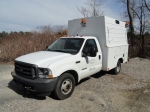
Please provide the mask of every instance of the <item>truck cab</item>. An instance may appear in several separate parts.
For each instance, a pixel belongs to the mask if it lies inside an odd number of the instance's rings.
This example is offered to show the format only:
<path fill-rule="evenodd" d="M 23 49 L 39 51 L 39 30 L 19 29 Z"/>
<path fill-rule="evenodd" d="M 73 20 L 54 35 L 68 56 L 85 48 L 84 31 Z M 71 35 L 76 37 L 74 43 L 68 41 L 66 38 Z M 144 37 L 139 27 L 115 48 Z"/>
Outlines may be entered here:
<path fill-rule="evenodd" d="M 102 70 L 106 71 L 113 70 L 115 74 L 119 74 L 121 67 L 121 63 L 127 62 L 128 48 L 126 33 L 125 23 L 120 21 L 121 25 L 116 24 L 115 20 L 108 17 L 103 16 L 101 17 L 93 17 L 81 19 L 77 19 L 69 21 L 68 26 L 68 37 L 62 37 L 58 39 L 49 46 L 48 46 L 46 50 L 32 53 L 19 57 L 15 61 L 15 69 L 11 73 L 14 80 L 20 89 L 24 89 L 38 93 L 40 95 L 50 95 L 51 91 L 59 99 L 65 99 L 71 96 L 77 83 L 81 80 L 94 74 Z M 109 40 L 110 36 L 108 38 L 108 33 L 110 34 L 107 29 L 108 24 L 106 23 L 107 19 L 112 21 L 114 25 L 112 28 L 113 30 L 117 32 L 116 27 L 121 29 L 120 35 L 121 35 L 117 42 L 113 42 L 117 36 Z"/>

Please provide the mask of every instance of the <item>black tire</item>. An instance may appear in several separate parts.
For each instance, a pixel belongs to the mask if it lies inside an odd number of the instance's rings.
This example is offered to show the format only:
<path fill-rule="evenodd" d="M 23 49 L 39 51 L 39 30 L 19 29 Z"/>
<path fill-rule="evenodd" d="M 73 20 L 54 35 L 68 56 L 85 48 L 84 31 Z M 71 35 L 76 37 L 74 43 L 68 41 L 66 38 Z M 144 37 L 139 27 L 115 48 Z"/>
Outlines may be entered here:
<path fill-rule="evenodd" d="M 116 67 L 112 70 L 113 74 L 116 75 L 120 73 L 121 67 L 121 62 L 118 60 Z"/>
<path fill-rule="evenodd" d="M 65 99 L 71 96 L 74 90 L 75 86 L 75 81 L 74 77 L 70 74 L 69 73 L 65 73 L 61 75 L 58 80 L 53 92 L 56 97 L 61 100 Z"/>

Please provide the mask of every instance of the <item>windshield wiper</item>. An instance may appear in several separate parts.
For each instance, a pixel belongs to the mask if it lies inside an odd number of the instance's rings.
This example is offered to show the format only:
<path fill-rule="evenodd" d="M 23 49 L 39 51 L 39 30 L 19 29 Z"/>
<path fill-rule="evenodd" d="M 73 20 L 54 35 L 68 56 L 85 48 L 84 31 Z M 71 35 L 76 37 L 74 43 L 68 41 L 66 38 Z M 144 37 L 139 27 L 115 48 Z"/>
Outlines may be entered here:
<path fill-rule="evenodd" d="M 59 52 L 68 53 L 74 55 L 74 53 L 71 53 L 67 51 L 60 50 L 56 50 L 47 49 L 48 51 L 52 51 L 56 52 L 54 51 Z"/>
<path fill-rule="evenodd" d="M 53 51 L 60 52 L 64 52 L 66 51 L 60 50 L 55 50 L 47 49 L 49 51 Z"/>

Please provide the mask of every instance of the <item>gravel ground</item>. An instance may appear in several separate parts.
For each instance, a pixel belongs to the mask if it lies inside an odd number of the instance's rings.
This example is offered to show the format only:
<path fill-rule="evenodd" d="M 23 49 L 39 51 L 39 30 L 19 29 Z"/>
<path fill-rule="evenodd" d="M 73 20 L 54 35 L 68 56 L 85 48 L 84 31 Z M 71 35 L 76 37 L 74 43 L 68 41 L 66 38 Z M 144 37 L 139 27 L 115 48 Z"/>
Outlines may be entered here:
<path fill-rule="evenodd" d="M 122 64 L 122 68 L 121 73 L 117 75 L 113 75 L 110 73 L 101 72 L 94 75 L 81 81 L 76 87 L 75 91 L 71 97 L 65 100 L 57 100 L 52 96 L 48 97 L 38 97 L 33 94 L 28 95 L 19 90 L 16 85 L 12 80 L 10 73 L 14 68 L 12 65 L 0 64 L 0 77 L 1 75 L 0 82 L 0 112 L 28 112 L 65 112 L 150 112 L 150 106 L 149 108 L 150 100 L 150 59 L 133 58 L 126 64 Z"/>

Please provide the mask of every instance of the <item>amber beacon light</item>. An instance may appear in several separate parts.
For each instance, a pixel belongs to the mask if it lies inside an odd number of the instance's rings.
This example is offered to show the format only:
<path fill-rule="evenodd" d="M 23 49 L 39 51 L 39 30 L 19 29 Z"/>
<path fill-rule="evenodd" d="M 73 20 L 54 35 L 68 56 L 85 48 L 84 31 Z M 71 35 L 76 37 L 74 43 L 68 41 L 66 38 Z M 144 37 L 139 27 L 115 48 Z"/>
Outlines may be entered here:
<path fill-rule="evenodd" d="M 81 20 L 81 23 L 82 27 L 86 27 L 86 21 L 83 17 Z"/>
<path fill-rule="evenodd" d="M 86 24 L 86 21 L 83 17 L 81 20 L 81 24 L 82 23 Z"/>
<path fill-rule="evenodd" d="M 127 28 L 129 26 L 129 22 L 127 22 L 129 21 L 125 22 L 125 27 Z"/>

